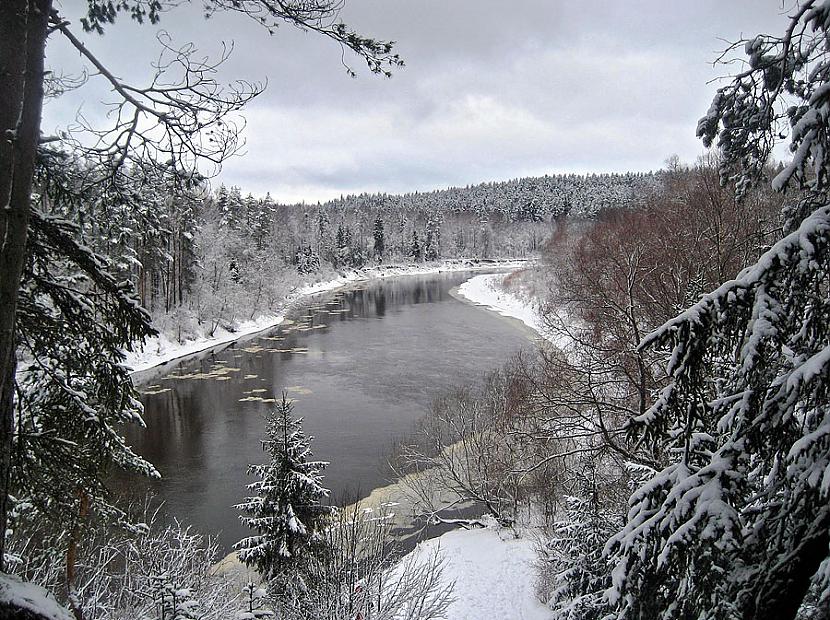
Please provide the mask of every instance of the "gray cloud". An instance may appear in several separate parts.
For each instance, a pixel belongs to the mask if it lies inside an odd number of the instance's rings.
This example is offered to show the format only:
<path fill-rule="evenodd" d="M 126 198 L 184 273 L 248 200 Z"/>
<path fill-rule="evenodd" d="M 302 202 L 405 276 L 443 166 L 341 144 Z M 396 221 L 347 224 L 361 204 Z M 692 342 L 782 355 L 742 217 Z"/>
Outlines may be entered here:
<path fill-rule="evenodd" d="M 222 78 L 269 79 L 269 89 L 247 109 L 247 156 L 228 161 L 219 180 L 261 195 L 268 191 L 281 200 L 316 200 L 356 191 L 409 191 L 543 173 L 656 169 L 672 152 L 689 161 L 702 151 L 694 136 L 695 121 L 705 112 L 715 87 L 706 83 L 725 71 L 710 65 L 726 40 L 763 31 L 779 32 L 784 22 L 780 0 L 583 2 L 466 0 L 350 0 L 342 14 L 346 22 L 364 33 L 395 40 L 408 65 L 388 81 L 363 73 L 356 79 L 348 78 L 340 62 L 340 50 L 329 42 L 285 26 L 272 37 L 253 24 L 232 15 L 202 21 L 197 5 L 184 5 L 164 16 L 162 24 L 179 41 L 193 40 L 204 53 L 216 54 L 222 41 L 235 40 L 235 53 L 223 69 Z M 154 55 L 154 29 L 121 22 L 103 37 L 88 36 L 89 45 L 121 75 L 140 81 Z M 97 101 L 108 96 L 104 85 L 94 80 L 85 88 L 47 106 L 45 121 L 47 130 L 65 123 L 82 103 L 87 114 L 98 113 Z M 77 55 L 57 40 L 48 48 L 51 66 L 77 70 Z M 66 2 L 63 10 L 70 16 L 73 3 Z"/>

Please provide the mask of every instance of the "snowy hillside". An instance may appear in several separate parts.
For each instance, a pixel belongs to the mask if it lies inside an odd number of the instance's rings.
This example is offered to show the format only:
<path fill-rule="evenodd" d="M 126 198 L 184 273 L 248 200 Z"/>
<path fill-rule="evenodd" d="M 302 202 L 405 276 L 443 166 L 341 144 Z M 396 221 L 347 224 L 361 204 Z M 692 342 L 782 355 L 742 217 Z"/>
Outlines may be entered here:
<path fill-rule="evenodd" d="M 534 592 L 535 575 L 534 570 L 535 553 L 533 540 L 527 537 L 515 538 L 509 530 L 481 529 L 453 531 L 422 543 L 413 552 L 417 557 L 428 559 L 438 547 L 445 562 L 444 579 L 446 583 L 455 582 L 454 594 L 455 600 L 447 612 L 447 620 L 547 620 L 552 618 L 551 611 L 538 601 Z"/>

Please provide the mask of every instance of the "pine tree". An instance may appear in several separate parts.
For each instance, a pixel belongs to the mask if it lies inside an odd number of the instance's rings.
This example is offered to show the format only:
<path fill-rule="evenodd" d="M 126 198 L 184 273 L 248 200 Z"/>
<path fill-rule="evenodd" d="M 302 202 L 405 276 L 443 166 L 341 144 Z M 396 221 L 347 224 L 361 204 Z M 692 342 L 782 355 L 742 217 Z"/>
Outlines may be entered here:
<path fill-rule="evenodd" d="M 302 419 L 293 417 L 291 403 L 284 393 L 281 401 L 267 416 L 267 438 L 262 441 L 262 447 L 270 459 L 266 464 L 249 466 L 249 473 L 259 478 L 247 487 L 253 494 L 236 507 L 244 513 L 241 520 L 258 534 L 239 541 L 235 546 L 239 553 L 239 557 L 245 564 L 256 568 L 265 579 L 272 580 L 288 570 L 300 571 L 309 554 L 321 543 L 320 530 L 326 523 L 333 508 L 321 504 L 330 492 L 322 486 L 322 471 L 327 463 L 309 460 L 311 438 L 306 438 L 302 429 Z"/>

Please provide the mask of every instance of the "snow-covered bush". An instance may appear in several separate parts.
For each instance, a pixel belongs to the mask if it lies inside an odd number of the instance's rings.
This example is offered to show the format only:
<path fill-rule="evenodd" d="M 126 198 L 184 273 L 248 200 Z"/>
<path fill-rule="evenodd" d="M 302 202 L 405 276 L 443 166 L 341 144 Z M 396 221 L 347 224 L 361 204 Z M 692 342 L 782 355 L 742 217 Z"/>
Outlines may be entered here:
<path fill-rule="evenodd" d="M 220 558 L 218 543 L 178 524 L 163 526 L 157 522 L 156 513 L 150 512 L 144 534 L 129 535 L 120 530 L 101 532 L 79 548 L 76 564 L 75 592 L 72 597 L 72 606 L 85 618 L 100 620 L 170 620 L 195 617 L 201 620 L 228 620 L 240 606 L 238 586 L 222 576 L 214 574 L 213 567 Z M 10 551 L 15 561 L 9 564 L 14 573 L 55 593 L 65 593 L 65 559 L 47 550 L 38 552 L 44 532 L 17 531 L 10 540 Z"/>

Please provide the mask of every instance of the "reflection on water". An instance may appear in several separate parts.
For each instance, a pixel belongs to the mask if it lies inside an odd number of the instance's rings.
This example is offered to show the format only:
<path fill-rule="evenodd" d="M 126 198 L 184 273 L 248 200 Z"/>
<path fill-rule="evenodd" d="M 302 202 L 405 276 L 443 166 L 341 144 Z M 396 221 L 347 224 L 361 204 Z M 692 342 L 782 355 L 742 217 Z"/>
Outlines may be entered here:
<path fill-rule="evenodd" d="M 295 413 L 303 417 L 306 433 L 313 435 L 314 457 L 331 462 L 325 479 L 335 498 L 362 495 L 386 483 L 385 456 L 395 438 L 404 435 L 425 411 L 433 398 L 453 386 L 477 380 L 482 373 L 495 368 L 527 342 L 522 333 L 498 317 L 452 298 L 448 291 L 471 276 L 456 273 L 376 281 L 348 291 L 317 297 L 295 312 L 283 326 L 258 337 L 168 368 L 170 373 L 142 388 L 147 429 L 129 429 L 128 440 L 137 452 L 156 465 L 164 479 L 151 485 L 165 503 L 167 512 L 205 532 L 221 532 L 221 541 L 226 548 L 246 534 L 232 506 L 245 494 L 247 464 L 262 461 L 260 441 L 264 427 L 262 414 L 284 390 L 295 403 Z"/>

